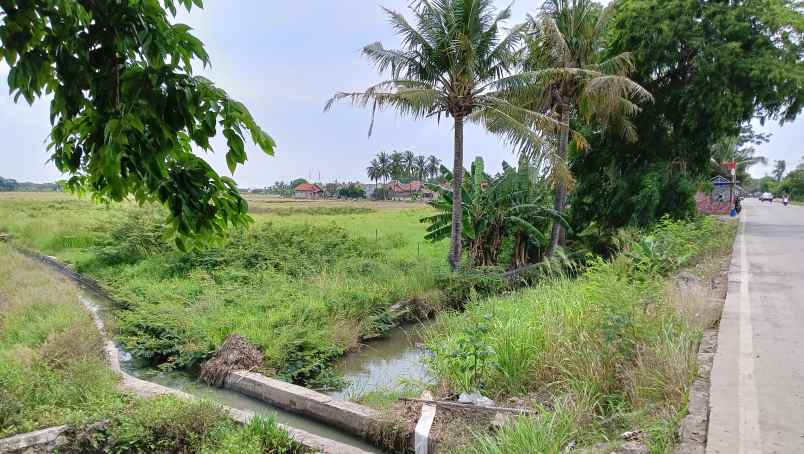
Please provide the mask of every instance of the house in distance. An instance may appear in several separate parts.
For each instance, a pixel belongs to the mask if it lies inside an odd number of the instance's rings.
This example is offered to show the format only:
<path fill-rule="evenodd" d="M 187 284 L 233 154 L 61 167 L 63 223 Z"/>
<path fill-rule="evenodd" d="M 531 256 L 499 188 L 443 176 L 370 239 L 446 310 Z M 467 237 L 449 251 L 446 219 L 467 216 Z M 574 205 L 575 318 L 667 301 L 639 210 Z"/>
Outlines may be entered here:
<path fill-rule="evenodd" d="M 323 192 L 322 188 L 315 184 L 307 183 L 306 182 L 300 184 L 294 188 L 294 197 L 298 198 L 313 199 L 319 198 L 322 196 Z"/>

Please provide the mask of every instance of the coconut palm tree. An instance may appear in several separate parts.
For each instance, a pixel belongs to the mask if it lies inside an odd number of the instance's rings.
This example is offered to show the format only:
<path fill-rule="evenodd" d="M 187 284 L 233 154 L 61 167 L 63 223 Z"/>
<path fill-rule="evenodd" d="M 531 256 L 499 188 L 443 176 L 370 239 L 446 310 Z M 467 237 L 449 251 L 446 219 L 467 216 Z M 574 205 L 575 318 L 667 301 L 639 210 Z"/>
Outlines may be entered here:
<path fill-rule="evenodd" d="M 426 170 L 425 172 L 428 178 L 434 178 L 438 176 L 441 163 L 440 159 L 433 155 L 432 155 L 427 158 Z"/>
<path fill-rule="evenodd" d="M 384 175 L 384 171 L 376 158 L 371 160 L 369 165 L 366 169 L 368 178 L 376 184 Z"/>
<path fill-rule="evenodd" d="M 390 159 L 389 155 L 385 152 L 380 152 L 376 158 L 379 168 L 380 173 L 386 182 L 391 175 L 390 166 Z"/>
<path fill-rule="evenodd" d="M 414 164 L 415 156 L 413 152 L 409 150 L 402 152 L 401 162 L 403 173 L 408 177 L 413 177 Z"/>
<path fill-rule="evenodd" d="M 413 17 L 412 24 L 400 13 L 385 8 L 392 26 L 402 40 L 401 49 L 387 49 L 379 42 L 363 47 L 363 54 L 373 62 L 381 73 L 388 71 L 390 78 L 360 92 L 337 92 L 326 106 L 327 111 L 338 100 L 350 100 L 353 105 L 372 108 L 372 118 L 369 130 L 371 135 L 375 110 L 391 108 L 413 118 L 450 116 L 453 121 L 454 140 L 452 189 L 455 201 L 451 227 L 449 261 L 453 270 L 459 267 L 462 253 L 461 191 L 463 176 L 464 126 L 465 120 L 476 121 L 513 144 L 542 140 L 534 128 L 558 130 L 558 122 L 542 114 L 525 109 L 505 99 L 498 90 L 497 82 L 517 65 L 517 52 L 523 39 L 524 25 L 518 25 L 505 32 L 501 26 L 511 15 L 510 7 L 497 11 L 492 0 L 419 0 L 410 4 Z"/>
<path fill-rule="evenodd" d="M 741 146 L 742 144 L 739 136 L 731 136 L 723 139 L 711 146 L 711 150 L 710 161 L 713 166 L 713 170 L 719 174 L 722 170 L 723 163 L 734 161 L 736 165 L 736 178 L 741 182 L 746 182 L 750 177 L 747 171 L 749 167 L 759 164 L 767 165 L 767 158 L 763 156 L 756 156 L 756 150 L 751 146 Z"/>
<path fill-rule="evenodd" d="M 399 180 L 404 171 L 403 156 L 399 151 L 393 151 L 390 155 L 389 171 L 393 180 Z"/>
<path fill-rule="evenodd" d="M 422 155 L 418 155 L 413 160 L 413 175 L 420 181 L 424 181 L 427 170 L 427 158 Z"/>
<path fill-rule="evenodd" d="M 504 79 L 501 84 L 526 99 L 526 108 L 547 113 L 561 124 L 558 133 L 549 142 L 555 150 L 552 168 L 555 188 L 554 207 L 556 212 L 563 213 L 566 204 L 568 188 L 571 177 L 566 163 L 572 121 L 594 124 L 596 129 L 614 129 L 631 141 L 637 136 L 628 118 L 640 110 L 636 102 L 653 100 L 651 94 L 628 77 L 634 68 L 630 55 L 625 53 L 605 58 L 607 24 L 611 16 L 611 9 L 602 7 L 593 0 L 547 0 L 540 15 L 528 19 L 530 27 L 523 72 Z M 562 223 L 554 222 L 547 254 L 552 255 L 564 236 Z"/>

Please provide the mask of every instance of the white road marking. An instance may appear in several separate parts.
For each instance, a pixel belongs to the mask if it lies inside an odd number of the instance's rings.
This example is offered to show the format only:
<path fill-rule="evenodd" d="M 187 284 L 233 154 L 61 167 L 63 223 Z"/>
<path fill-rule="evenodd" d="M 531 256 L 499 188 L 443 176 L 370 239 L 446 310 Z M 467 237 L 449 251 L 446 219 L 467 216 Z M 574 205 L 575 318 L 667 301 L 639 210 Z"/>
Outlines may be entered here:
<path fill-rule="evenodd" d="M 754 363 L 753 330 L 751 316 L 751 304 L 749 290 L 749 263 L 747 257 L 745 237 L 745 224 L 743 215 L 740 221 L 740 300 L 739 325 L 740 329 L 739 382 L 739 391 L 738 398 L 740 403 L 739 438 L 740 454 L 762 453 L 761 436 L 759 425 L 757 394 L 754 371 Z"/>

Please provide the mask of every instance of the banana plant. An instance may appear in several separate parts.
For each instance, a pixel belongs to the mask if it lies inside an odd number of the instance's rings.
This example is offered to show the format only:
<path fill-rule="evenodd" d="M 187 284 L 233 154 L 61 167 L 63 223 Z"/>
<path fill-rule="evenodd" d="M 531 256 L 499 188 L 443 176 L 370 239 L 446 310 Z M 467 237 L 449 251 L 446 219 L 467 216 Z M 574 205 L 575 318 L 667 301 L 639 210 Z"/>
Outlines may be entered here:
<path fill-rule="evenodd" d="M 467 176 L 462 185 L 461 203 L 462 207 L 463 241 L 472 265 L 479 266 L 502 265 L 507 257 L 509 268 L 517 268 L 541 259 L 547 244 L 547 234 L 553 220 L 567 226 L 566 220 L 551 207 L 549 187 L 542 178 L 526 160 L 522 160 L 517 169 L 503 162 L 503 171 L 492 178 L 485 173 L 482 159 L 477 158 L 469 171 L 465 172 Z M 426 239 L 436 241 L 449 237 L 451 230 L 451 217 L 453 201 L 452 190 L 431 184 L 430 189 L 440 195 L 430 204 L 438 210 L 437 214 L 422 219 L 423 223 L 428 223 Z M 452 177 L 448 170 L 444 169 L 447 181 Z"/>

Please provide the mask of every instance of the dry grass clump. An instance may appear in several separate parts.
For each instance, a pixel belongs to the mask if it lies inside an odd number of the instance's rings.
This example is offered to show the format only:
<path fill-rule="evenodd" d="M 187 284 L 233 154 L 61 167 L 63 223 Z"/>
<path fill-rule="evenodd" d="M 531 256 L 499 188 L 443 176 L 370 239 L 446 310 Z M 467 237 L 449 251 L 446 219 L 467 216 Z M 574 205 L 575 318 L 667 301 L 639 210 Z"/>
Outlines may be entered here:
<path fill-rule="evenodd" d="M 263 366 L 263 355 L 261 351 L 238 334 L 231 334 L 216 351 L 211 358 L 202 365 L 200 377 L 202 381 L 215 386 L 221 386 L 224 382 L 226 377 L 230 372 L 238 370 L 250 370 L 257 369 Z"/>
<path fill-rule="evenodd" d="M 103 339 L 98 331 L 90 329 L 86 326 L 74 326 L 62 331 L 51 333 L 40 348 L 41 356 L 49 366 L 55 369 L 65 369 L 77 361 L 104 360 L 103 349 Z"/>

